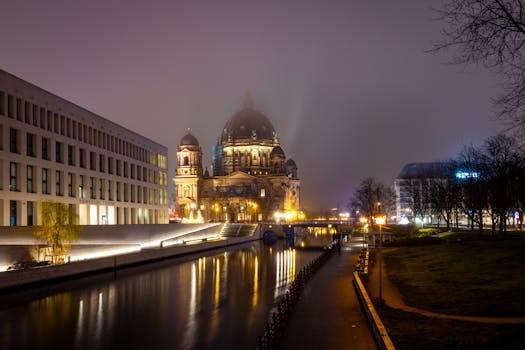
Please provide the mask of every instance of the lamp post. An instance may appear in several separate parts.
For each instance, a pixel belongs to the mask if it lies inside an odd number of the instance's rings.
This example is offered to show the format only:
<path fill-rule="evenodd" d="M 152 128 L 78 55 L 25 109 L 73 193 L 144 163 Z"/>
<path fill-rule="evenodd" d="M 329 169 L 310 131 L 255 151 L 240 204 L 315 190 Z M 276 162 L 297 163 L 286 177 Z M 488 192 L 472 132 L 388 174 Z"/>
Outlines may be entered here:
<path fill-rule="evenodd" d="M 376 217 L 375 220 L 377 225 L 378 223 L 379 227 L 379 306 L 382 306 L 382 243 L 383 239 L 382 234 L 382 225 L 386 223 L 386 218 L 383 216 L 379 217 Z"/>
<path fill-rule="evenodd" d="M 368 220 L 366 217 L 362 216 L 359 219 L 359 220 L 362 225 L 362 229 L 361 227 L 363 238 L 362 236 L 363 248 L 366 248 L 365 243 L 365 233 L 367 234 L 367 238 L 368 237 L 367 230 L 365 226 L 368 221 Z"/>

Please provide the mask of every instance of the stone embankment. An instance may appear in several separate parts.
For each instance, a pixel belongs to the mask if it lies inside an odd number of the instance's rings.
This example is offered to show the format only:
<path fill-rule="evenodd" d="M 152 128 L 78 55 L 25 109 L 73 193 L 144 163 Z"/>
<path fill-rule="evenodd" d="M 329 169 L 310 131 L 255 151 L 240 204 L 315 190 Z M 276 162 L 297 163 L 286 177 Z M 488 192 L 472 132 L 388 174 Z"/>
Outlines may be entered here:
<path fill-rule="evenodd" d="M 183 244 L 166 247 L 158 247 L 143 249 L 138 252 L 131 253 L 78 261 L 57 265 L 33 268 L 22 270 L 0 272 L 0 290 L 14 289 L 19 288 L 49 283 L 61 280 L 76 278 L 84 275 L 131 266 L 203 251 L 223 248 L 260 239 L 260 229 L 256 229 L 251 236 L 222 238 L 210 241 L 202 240 L 188 244 Z"/>

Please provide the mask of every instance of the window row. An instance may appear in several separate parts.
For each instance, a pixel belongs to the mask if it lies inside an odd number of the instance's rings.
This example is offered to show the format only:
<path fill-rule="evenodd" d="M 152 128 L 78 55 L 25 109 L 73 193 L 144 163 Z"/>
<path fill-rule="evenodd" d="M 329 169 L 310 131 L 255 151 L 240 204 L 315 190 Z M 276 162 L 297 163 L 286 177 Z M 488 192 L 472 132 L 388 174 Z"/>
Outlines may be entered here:
<path fill-rule="evenodd" d="M 55 162 L 65 164 L 67 158 L 67 165 L 72 166 L 78 166 L 81 168 L 88 168 L 92 170 L 138 180 L 164 186 L 168 186 L 167 172 L 151 169 L 112 157 L 87 150 L 83 148 L 78 148 L 73 145 L 64 145 L 64 143 L 59 141 L 52 142 L 50 138 L 40 137 L 39 143 L 36 135 L 29 133 L 25 133 L 25 154 L 30 157 L 36 157 L 39 155 L 42 159 L 51 161 L 53 154 Z M 9 128 L 9 149 L 11 153 L 22 154 L 22 148 L 21 131 L 13 128 Z M 0 126 L 0 134 L 2 134 L 1 125 Z M 2 144 L 0 136 L 0 145 Z"/>
<path fill-rule="evenodd" d="M 45 108 L 6 93 L 0 90 L 0 115 L 6 116 L 36 127 L 82 142 L 143 162 L 148 162 L 153 165 L 166 169 L 167 167 L 167 159 L 165 155 L 147 150 L 137 145 L 101 131 L 97 129 Z"/>
<path fill-rule="evenodd" d="M 41 168 L 38 170 L 36 166 L 30 165 L 23 166 L 15 162 L 9 162 L 9 191 L 18 192 L 22 191 L 22 171 L 25 170 L 25 192 L 32 193 L 53 194 L 59 196 L 66 196 L 82 199 L 91 199 L 112 200 L 136 203 L 167 205 L 168 201 L 167 190 L 161 189 L 153 189 L 143 186 L 115 181 L 56 170 L 56 171 L 46 168 Z M 37 187 L 38 180 L 41 185 L 39 191 Z"/>

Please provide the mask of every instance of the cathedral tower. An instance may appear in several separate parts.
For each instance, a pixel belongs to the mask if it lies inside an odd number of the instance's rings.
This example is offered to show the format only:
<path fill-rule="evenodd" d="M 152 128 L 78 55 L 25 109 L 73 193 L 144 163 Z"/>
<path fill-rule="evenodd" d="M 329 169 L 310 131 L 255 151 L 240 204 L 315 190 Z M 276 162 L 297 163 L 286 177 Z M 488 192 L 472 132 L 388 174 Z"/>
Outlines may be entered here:
<path fill-rule="evenodd" d="M 203 173 L 202 166 L 202 151 L 196 138 L 195 138 L 188 129 L 188 133 L 181 139 L 177 152 L 177 171 L 174 179 L 176 195 L 175 203 L 178 216 L 182 218 L 196 218 L 199 204 L 199 188 Z"/>

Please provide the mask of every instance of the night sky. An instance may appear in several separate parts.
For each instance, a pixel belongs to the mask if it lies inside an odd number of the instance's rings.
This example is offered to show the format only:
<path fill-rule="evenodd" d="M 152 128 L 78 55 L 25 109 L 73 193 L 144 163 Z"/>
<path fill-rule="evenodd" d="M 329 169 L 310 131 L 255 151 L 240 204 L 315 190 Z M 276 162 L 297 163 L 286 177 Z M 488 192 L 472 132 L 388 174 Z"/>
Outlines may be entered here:
<path fill-rule="evenodd" d="M 476 144 L 504 127 L 495 117 L 491 102 L 501 91 L 501 79 L 482 67 L 449 65 L 452 53 L 430 54 L 426 52 L 440 37 L 441 25 L 431 7 L 439 7 L 440 0 L 296 1 L 279 0 L 199 1 L 70 1 L 3 1 L 0 10 L 0 68 L 164 145 L 169 148 L 170 178 L 174 175 L 176 148 L 189 127 L 202 145 L 206 166 L 211 163 L 211 150 L 227 120 L 241 108 L 246 93 L 250 92 L 256 109 L 268 116 L 277 132 L 286 155 L 297 162 L 302 183 L 302 205 L 312 210 L 346 205 L 360 179 L 371 174 L 389 185 L 406 163 L 443 160 L 455 156 L 464 145 Z"/>

